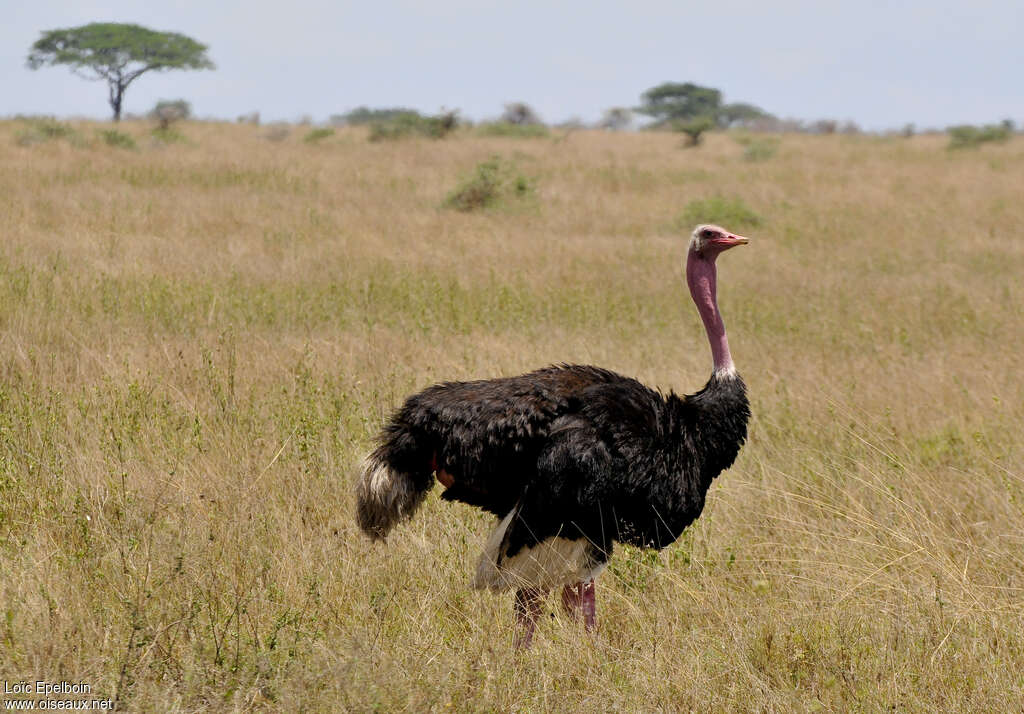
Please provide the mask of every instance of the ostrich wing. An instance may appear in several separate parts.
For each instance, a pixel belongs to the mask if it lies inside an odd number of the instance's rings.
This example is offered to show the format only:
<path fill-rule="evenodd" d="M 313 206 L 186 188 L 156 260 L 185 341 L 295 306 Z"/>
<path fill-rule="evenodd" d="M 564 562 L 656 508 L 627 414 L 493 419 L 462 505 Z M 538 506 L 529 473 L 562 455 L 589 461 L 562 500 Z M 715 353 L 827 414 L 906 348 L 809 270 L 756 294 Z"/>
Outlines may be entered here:
<path fill-rule="evenodd" d="M 404 449 L 411 463 L 396 463 L 397 468 L 410 471 L 424 468 L 413 461 L 432 460 L 434 468 L 445 470 L 456 482 L 442 496 L 448 500 L 459 500 L 503 516 L 520 500 L 527 486 L 535 480 L 537 460 L 548 439 L 552 424 L 562 416 L 580 411 L 582 397 L 589 387 L 623 378 L 612 372 L 591 367 L 562 365 L 515 377 L 480 381 L 439 384 L 411 397 L 391 422 L 385 437 L 414 444 L 415 448 Z"/>

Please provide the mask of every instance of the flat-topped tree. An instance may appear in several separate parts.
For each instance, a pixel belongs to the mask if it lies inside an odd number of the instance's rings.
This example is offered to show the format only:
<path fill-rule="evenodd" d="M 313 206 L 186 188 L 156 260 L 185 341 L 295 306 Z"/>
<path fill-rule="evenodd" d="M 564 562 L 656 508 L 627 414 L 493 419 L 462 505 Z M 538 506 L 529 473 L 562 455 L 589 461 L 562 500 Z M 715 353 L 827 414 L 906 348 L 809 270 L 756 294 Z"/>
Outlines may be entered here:
<path fill-rule="evenodd" d="M 636 108 L 637 112 L 650 116 L 660 123 L 675 120 L 689 120 L 701 117 L 715 117 L 721 106 L 721 94 L 719 90 L 690 83 L 682 83 L 666 82 L 648 90 L 641 96 L 643 104 Z"/>
<path fill-rule="evenodd" d="M 111 23 L 92 23 L 80 27 L 46 31 L 32 47 L 27 59 L 27 67 L 34 70 L 44 66 L 68 65 L 74 73 L 86 79 L 107 81 L 109 89 L 109 101 L 115 122 L 120 120 L 124 93 L 129 84 L 146 72 L 176 69 L 214 69 L 214 64 L 206 55 L 207 46 L 179 33 L 156 31 L 133 24 Z"/>

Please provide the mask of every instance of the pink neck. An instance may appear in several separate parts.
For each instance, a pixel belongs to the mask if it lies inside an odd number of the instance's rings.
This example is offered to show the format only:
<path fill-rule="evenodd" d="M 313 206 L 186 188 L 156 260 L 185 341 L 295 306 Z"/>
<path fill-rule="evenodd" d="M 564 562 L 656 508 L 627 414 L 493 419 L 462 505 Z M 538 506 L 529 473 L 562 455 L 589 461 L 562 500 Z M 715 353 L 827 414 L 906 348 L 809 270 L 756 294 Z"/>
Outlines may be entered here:
<path fill-rule="evenodd" d="M 714 372 L 731 372 L 735 371 L 730 353 L 724 323 L 717 307 L 717 274 L 714 255 L 707 257 L 691 251 L 688 255 L 686 272 L 689 289 L 706 330 L 713 358 Z"/>

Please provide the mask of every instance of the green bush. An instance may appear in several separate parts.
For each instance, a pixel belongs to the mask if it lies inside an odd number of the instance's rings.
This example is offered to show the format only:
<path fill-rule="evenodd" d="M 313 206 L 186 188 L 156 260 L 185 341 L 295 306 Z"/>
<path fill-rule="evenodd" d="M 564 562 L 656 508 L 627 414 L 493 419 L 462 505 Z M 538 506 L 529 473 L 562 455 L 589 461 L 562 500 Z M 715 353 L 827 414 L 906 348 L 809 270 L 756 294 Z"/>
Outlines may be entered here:
<path fill-rule="evenodd" d="M 438 139 L 444 137 L 457 127 L 457 119 L 454 112 L 449 112 L 436 116 L 423 116 L 416 112 L 407 112 L 396 115 L 385 121 L 379 121 L 371 124 L 369 140 L 373 142 L 415 137 L 422 137 Z"/>
<path fill-rule="evenodd" d="M 762 219 L 740 199 L 717 196 L 706 199 L 691 201 L 676 220 L 674 225 L 680 230 L 688 232 L 697 224 L 709 223 L 721 225 L 733 230 L 759 226 Z"/>
<path fill-rule="evenodd" d="M 989 125 L 980 127 L 969 125 L 954 126 L 949 128 L 950 141 L 948 148 L 952 149 L 969 148 L 975 148 L 985 143 L 992 142 L 1002 143 L 1008 141 L 1012 133 L 1011 128 L 1004 123 L 1000 125 Z"/>
<path fill-rule="evenodd" d="M 134 138 L 129 135 L 114 129 L 100 130 L 98 133 L 103 142 L 109 146 L 117 148 L 130 149 L 135 149 L 137 146 Z"/>
<path fill-rule="evenodd" d="M 22 146 L 26 146 L 58 139 L 72 139 L 76 134 L 75 130 L 69 125 L 51 118 L 29 119 L 27 126 L 16 134 L 15 142 Z"/>
<path fill-rule="evenodd" d="M 520 201 L 534 195 L 534 186 L 531 180 L 519 172 L 514 164 L 498 156 L 494 157 L 477 165 L 472 174 L 462 181 L 459 186 L 448 195 L 444 202 L 445 207 L 465 212 L 497 206 L 511 199 Z"/>
<path fill-rule="evenodd" d="M 766 136 L 764 137 L 756 137 L 749 134 L 738 134 L 733 137 L 736 142 L 744 147 L 743 159 L 753 162 L 765 161 L 773 157 L 777 151 L 780 141 L 777 137 Z"/>
<path fill-rule="evenodd" d="M 159 126 L 152 130 L 151 135 L 158 143 L 166 144 L 179 143 L 186 143 L 187 139 L 184 134 L 170 126 L 165 127 Z"/>
<path fill-rule="evenodd" d="M 303 142 L 312 144 L 317 143 L 334 135 L 335 133 L 334 129 L 321 127 L 312 129 L 303 137 Z"/>
<path fill-rule="evenodd" d="M 417 111 L 413 109 L 399 107 L 391 108 L 377 108 L 373 109 L 363 106 L 355 109 L 345 114 L 335 114 L 328 119 L 331 124 L 337 126 L 349 126 L 368 125 L 378 123 L 387 123 L 403 115 L 420 115 Z"/>
<path fill-rule="evenodd" d="M 548 137 L 550 133 L 547 127 L 541 124 L 517 124 L 505 121 L 485 122 L 476 127 L 477 134 L 484 136 L 502 136 L 518 138 L 539 138 Z"/>

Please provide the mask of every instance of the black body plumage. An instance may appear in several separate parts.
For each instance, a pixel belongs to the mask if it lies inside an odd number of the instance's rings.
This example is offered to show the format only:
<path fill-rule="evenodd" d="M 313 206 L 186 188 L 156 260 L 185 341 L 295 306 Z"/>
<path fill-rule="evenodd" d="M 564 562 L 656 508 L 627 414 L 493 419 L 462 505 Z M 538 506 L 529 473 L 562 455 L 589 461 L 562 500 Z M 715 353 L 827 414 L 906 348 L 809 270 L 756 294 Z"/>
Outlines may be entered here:
<path fill-rule="evenodd" d="M 358 516 L 361 527 L 373 537 L 383 537 L 399 521 L 410 516 L 433 485 L 435 471 L 449 474 L 454 482 L 441 497 L 473 505 L 503 517 L 518 508 L 504 535 L 502 550 L 506 557 L 556 536 L 572 540 L 584 538 L 591 543 L 595 562 L 606 561 L 615 541 L 660 549 L 674 542 L 703 509 L 706 491 L 715 477 L 732 464 L 745 440 L 749 411 L 744 382 L 734 373 L 715 373 L 702 390 L 690 396 L 664 395 L 630 378 L 592 366 L 561 365 L 510 378 L 438 384 L 410 397 L 385 426 L 360 486 Z M 374 488 L 373 468 L 386 469 L 402 484 Z"/>

